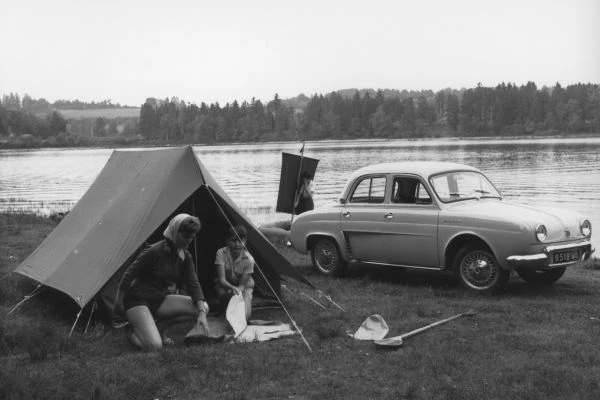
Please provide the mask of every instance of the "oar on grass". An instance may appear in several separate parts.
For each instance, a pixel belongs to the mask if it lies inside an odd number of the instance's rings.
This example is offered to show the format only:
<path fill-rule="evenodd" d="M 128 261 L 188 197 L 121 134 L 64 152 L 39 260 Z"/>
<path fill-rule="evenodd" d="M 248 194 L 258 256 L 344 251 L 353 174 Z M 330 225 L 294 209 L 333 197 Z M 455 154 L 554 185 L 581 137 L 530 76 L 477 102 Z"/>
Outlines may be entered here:
<path fill-rule="evenodd" d="M 472 316 L 476 315 L 473 309 L 466 312 L 459 314 L 417 329 L 407 333 L 398 336 L 376 340 L 374 342 L 377 346 L 394 347 L 399 347 L 403 344 L 403 340 L 407 338 L 415 335 L 425 331 L 439 325 L 446 323 L 458 318 L 465 316 Z"/>

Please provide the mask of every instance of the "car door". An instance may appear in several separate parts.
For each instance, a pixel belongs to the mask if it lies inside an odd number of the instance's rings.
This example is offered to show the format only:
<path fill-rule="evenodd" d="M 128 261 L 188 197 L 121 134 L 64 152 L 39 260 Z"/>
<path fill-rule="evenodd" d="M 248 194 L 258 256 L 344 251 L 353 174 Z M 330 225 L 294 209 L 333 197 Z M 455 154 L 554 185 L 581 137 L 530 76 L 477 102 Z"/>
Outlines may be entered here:
<path fill-rule="evenodd" d="M 384 224 L 379 230 L 383 233 L 381 245 L 385 250 L 380 253 L 382 262 L 390 264 L 435 268 L 439 267 L 437 247 L 437 232 L 438 218 L 440 210 L 420 178 L 413 176 L 394 175 L 392 179 L 391 195 L 383 216 Z"/>
<path fill-rule="evenodd" d="M 361 261 L 378 261 L 384 248 L 382 244 L 382 238 L 386 233 L 380 230 L 385 226 L 384 215 L 389 205 L 384 204 L 386 191 L 387 179 L 385 175 L 369 175 L 358 178 L 352 189 L 341 210 L 341 229 L 350 248 L 352 257 Z"/>

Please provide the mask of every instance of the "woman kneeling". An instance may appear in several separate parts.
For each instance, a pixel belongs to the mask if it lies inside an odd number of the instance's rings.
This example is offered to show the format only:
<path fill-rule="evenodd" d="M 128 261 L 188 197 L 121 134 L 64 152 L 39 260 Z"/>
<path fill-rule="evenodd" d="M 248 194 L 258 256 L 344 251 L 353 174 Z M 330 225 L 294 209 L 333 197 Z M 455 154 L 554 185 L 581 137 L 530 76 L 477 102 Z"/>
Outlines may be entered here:
<path fill-rule="evenodd" d="M 187 248 L 201 228 L 199 218 L 185 214 L 179 214 L 172 219 L 163 234 L 165 238 L 145 249 L 129 267 L 122 277 L 117 294 L 115 308 L 117 312 L 124 310 L 132 329 L 128 335 L 131 342 L 138 348 L 149 351 L 161 349 L 163 345 L 172 343 L 157 326 L 155 319 L 168 321 L 181 317 L 196 317 L 196 323 L 203 327 L 208 335 L 208 326 L 206 316 L 209 310 L 196 274 L 192 257 Z M 173 294 L 184 285 L 191 296 Z"/>

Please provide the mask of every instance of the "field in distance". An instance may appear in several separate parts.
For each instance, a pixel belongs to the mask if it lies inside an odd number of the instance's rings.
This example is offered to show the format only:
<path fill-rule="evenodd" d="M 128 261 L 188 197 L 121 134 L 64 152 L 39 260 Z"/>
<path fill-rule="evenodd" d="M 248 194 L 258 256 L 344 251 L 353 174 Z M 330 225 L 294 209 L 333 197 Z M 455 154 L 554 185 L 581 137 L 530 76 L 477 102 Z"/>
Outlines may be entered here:
<path fill-rule="evenodd" d="M 74 119 L 76 120 L 90 118 L 98 118 L 103 117 L 108 119 L 112 119 L 121 117 L 130 118 L 134 117 L 138 118 L 140 114 L 140 107 L 129 107 L 127 108 L 115 108 L 93 109 L 87 109 L 83 110 L 77 109 L 72 109 L 56 110 L 67 119 Z"/>

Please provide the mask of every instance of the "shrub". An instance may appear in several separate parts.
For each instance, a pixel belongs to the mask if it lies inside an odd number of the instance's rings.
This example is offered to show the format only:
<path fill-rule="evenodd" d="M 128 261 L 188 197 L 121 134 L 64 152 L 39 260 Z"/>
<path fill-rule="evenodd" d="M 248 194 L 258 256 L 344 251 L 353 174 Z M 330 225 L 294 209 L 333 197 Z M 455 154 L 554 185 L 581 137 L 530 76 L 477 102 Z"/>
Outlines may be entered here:
<path fill-rule="evenodd" d="M 600 259 L 596 257 L 594 257 L 587 260 L 582 263 L 583 268 L 587 269 L 596 270 L 600 270 Z"/>

